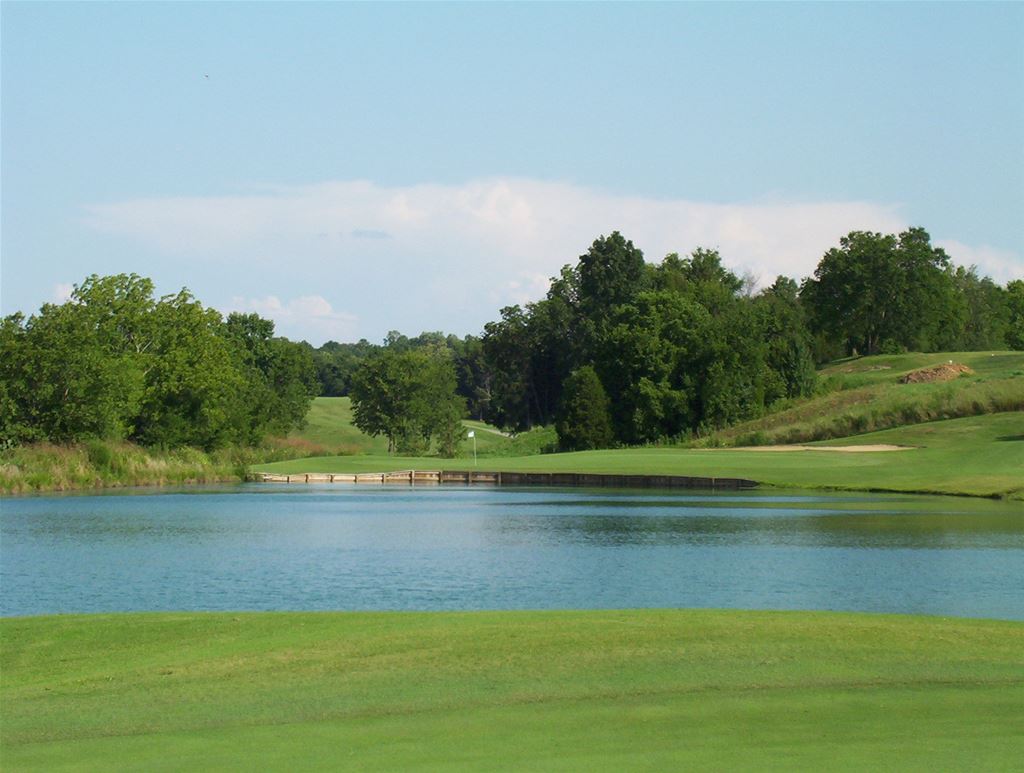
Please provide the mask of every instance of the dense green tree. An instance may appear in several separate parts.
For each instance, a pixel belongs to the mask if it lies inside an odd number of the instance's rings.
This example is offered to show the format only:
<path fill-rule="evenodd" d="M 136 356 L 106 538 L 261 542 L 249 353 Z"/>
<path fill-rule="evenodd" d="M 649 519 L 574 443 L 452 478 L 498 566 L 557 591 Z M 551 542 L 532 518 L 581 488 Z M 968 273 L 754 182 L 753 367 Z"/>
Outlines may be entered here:
<path fill-rule="evenodd" d="M 729 307 L 743 287 L 743 280 L 723 266 L 720 254 L 715 250 L 696 248 L 687 258 L 680 258 L 677 253 L 668 254 L 659 265 L 652 268 L 652 282 L 656 287 L 677 292 L 696 301 L 713 313 Z"/>
<path fill-rule="evenodd" d="M 714 317 L 707 340 L 708 354 L 702 369 L 703 376 L 701 380 L 698 430 L 718 429 L 732 423 L 756 417 L 763 413 L 774 374 L 768 364 L 768 344 L 762 335 L 756 307 L 745 298 L 735 303 L 725 312 Z"/>
<path fill-rule="evenodd" d="M 616 439 L 624 443 L 642 443 L 680 434 L 694 427 L 698 387 L 707 353 L 707 339 L 711 323 L 711 317 L 704 308 L 681 294 L 669 291 L 653 291 L 639 294 L 632 303 L 617 307 L 596 358 L 596 368 L 612 400 L 611 411 Z"/>
<path fill-rule="evenodd" d="M 529 327 L 529 316 L 519 305 L 501 308 L 501 320 L 485 324 L 483 340 L 484 355 L 491 374 L 491 396 L 489 416 L 497 425 L 516 431 L 530 429 L 538 420 L 534 396 L 536 391 L 532 378 L 532 344 Z"/>
<path fill-rule="evenodd" d="M 1012 349 L 1019 350 L 1024 350 L 1024 280 L 1012 280 L 1007 285 L 1006 301 L 1008 309 L 1008 320 L 1007 331 L 1005 335 L 1006 344 Z"/>
<path fill-rule="evenodd" d="M 340 343 L 330 340 L 313 352 L 314 363 L 319 384 L 319 394 L 326 396 L 344 396 L 348 394 L 352 375 L 358 367 L 360 362 L 381 347 L 362 339 L 355 343 Z"/>
<path fill-rule="evenodd" d="M 0 446 L 31 438 L 32 428 L 26 415 L 24 402 L 27 391 L 25 380 L 27 368 L 24 361 L 26 332 L 24 326 L 24 317 L 20 312 L 0 319 Z"/>
<path fill-rule="evenodd" d="M 956 337 L 951 346 L 941 346 L 941 348 L 976 351 L 1002 349 L 1007 345 L 1007 334 L 1009 330 L 1011 312 L 1007 290 L 996 284 L 988 277 L 979 277 L 975 268 L 957 267 L 952 276 L 957 293 L 957 313 L 955 319 L 960 322 L 959 329 L 951 331 Z"/>
<path fill-rule="evenodd" d="M 852 232 L 840 240 L 840 247 L 829 250 L 818 265 L 813 278 L 805 282 L 800 298 L 808 312 L 812 330 L 845 342 L 847 351 L 865 354 L 911 349 L 927 351 L 933 349 L 956 322 L 955 293 L 947 254 L 931 245 L 927 232 L 919 228 L 912 228 L 898 236 L 866 232 Z"/>
<path fill-rule="evenodd" d="M 248 417 L 250 439 L 256 442 L 264 433 L 286 434 L 291 428 L 303 426 L 312 399 L 319 390 L 311 347 L 274 336 L 274 323 L 255 314 L 235 313 L 229 315 L 224 324 L 224 334 L 235 350 L 240 366 L 245 371 L 246 391 L 244 402 Z"/>
<path fill-rule="evenodd" d="M 14 434 L 11 440 L 33 440 L 72 441 L 87 437 L 122 438 L 131 430 L 132 408 L 138 399 L 138 372 L 116 357 L 112 357 L 100 344 L 97 329 L 91 325 L 83 308 L 77 304 L 45 305 L 40 314 L 29 318 L 19 332 L 9 323 L 5 335 L 8 349 L 13 342 L 16 347 L 4 365 L 6 405 L 11 414 L 4 422 Z"/>
<path fill-rule="evenodd" d="M 269 430 L 285 432 L 303 419 L 310 400 L 309 387 L 314 384 L 309 348 L 271 337 L 273 324 L 254 315 L 239 315 L 226 324 L 215 310 L 205 308 L 186 291 L 156 300 L 151 281 L 133 274 L 103 277 L 91 276 L 75 288 L 67 304 L 48 304 L 27 319 L 20 315 L 6 319 L 0 331 L 0 432 L 5 442 L 33 440 L 74 441 L 86 438 L 130 439 L 165 446 L 194 445 L 210 448 L 224 443 L 257 441 Z"/>
<path fill-rule="evenodd" d="M 579 307 L 584 315 L 595 320 L 603 320 L 615 306 L 628 302 L 642 289 L 646 275 L 643 253 L 616 230 L 609 236 L 596 239 L 586 253 L 580 256 L 578 263 L 578 283 Z"/>
<path fill-rule="evenodd" d="M 75 288 L 67 304 L 45 304 L 37 315 L 4 325 L 7 353 L 3 389 L 12 420 L 2 422 L 10 427 L 11 439 L 69 441 L 86 437 L 123 438 L 132 434 L 143 394 L 145 373 L 151 358 L 149 351 L 155 331 L 152 317 L 152 283 L 133 274 L 108 277 L 91 276 Z"/>
<path fill-rule="evenodd" d="M 152 345 L 153 357 L 146 371 L 144 394 L 134 437 L 144 444 L 170 447 L 188 445 L 209 449 L 248 439 L 248 430 L 245 375 L 239 368 L 230 342 L 221 334 L 223 322 L 219 312 L 205 308 L 185 289 L 176 294 L 161 298 L 154 308 L 154 319 L 157 332 Z"/>
<path fill-rule="evenodd" d="M 488 419 L 491 400 L 491 372 L 487 365 L 482 338 L 476 336 L 468 335 L 461 340 L 454 336 L 448 336 L 448 346 L 453 351 L 457 382 L 457 393 L 465 398 L 469 415 L 478 420 Z"/>
<path fill-rule="evenodd" d="M 556 424 L 559 446 L 564 450 L 583 450 L 605 448 L 611 445 L 613 437 L 609 414 L 609 400 L 597 374 L 592 366 L 585 366 L 570 374 L 565 382 Z"/>
<path fill-rule="evenodd" d="M 782 397 L 794 398 L 808 396 L 814 391 L 817 379 L 813 356 L 813 341 L 807 326 L 805 313 L 799 301 L 797 283 L 791 279 L 779 275 L 774 283 L 755 298 L 754 305 L 757 313 L 760 336 L 767 346 L 766 363 L 771 372 L 767 377 L 765 403 L 769 404 Z"/>
<path fill-rule="evenodd" d="M 386 348 L 364 360 L 353 377 L 351 393 L 354 425 L 369 435 L 384 435 L 388 440 L 389 452 L 418 453 L 427 450 L 433 437 L 439 438 L 441 454 L 454 455 L 456 438 L 461 436 L 461 420 L 465 410 L 464 398 L 456 394 L 456 377 L 450 354 L 444 349 L 411 349 L 402 351 Z"/>

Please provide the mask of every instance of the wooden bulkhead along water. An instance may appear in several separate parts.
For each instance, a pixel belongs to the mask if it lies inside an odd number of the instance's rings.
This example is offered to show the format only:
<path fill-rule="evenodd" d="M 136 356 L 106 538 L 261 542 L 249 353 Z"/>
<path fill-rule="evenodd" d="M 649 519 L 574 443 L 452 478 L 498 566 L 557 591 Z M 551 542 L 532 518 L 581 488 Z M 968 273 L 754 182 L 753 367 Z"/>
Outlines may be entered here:
<path fill-rule="evenodd" d="M 718 489 L 749 489 L 759 486 L 756 481 L 746 479 L 663 475 L 619 475 L 615 474 L 466 471 L 447 470 L 443 471 L 405 470 L 379 473 L 314 473 L 280 474 L 258 472 L 250 474 L 249 479 L 259 482 L 294 483 L 405 484 L 409 485 L 426 484 L 477 484 L 531 486 L 565 486 Z"/>

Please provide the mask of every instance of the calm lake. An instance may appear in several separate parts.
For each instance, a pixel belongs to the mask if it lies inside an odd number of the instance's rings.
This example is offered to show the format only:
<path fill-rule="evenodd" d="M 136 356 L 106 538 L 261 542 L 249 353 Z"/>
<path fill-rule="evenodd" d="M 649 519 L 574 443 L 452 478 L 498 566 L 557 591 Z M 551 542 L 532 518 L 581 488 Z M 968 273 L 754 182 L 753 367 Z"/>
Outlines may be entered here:
<path fill-rule="evenodd" d="M 638 490 L 459 487 L 376 487 L 250 484 L 235 486 L 57 496 L 7 497 L 0 505 L 0 614 L 6 615 L 149 610 L 427 610 L 668 607 L 847 610 L 1024 619 L 1024 504 L 938 497 L 762 491 L 717 493 Z"/>

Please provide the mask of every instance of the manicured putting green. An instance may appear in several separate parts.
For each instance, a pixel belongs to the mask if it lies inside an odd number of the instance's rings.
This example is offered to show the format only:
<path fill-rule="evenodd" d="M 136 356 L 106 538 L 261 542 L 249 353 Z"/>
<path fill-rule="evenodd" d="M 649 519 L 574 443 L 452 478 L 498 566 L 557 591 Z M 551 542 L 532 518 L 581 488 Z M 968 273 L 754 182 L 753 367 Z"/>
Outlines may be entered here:
<path fill-rule="evenodd" d="M 282 770 L 677 769 L 1005 770 L 1024 760 L 1024 624 L 1016 622 L 825 613 L 637 610 L 533 612 L 425 613 L 136 614 L 8 619 L 2 620 L 2 753 L 4 770 Z"/>

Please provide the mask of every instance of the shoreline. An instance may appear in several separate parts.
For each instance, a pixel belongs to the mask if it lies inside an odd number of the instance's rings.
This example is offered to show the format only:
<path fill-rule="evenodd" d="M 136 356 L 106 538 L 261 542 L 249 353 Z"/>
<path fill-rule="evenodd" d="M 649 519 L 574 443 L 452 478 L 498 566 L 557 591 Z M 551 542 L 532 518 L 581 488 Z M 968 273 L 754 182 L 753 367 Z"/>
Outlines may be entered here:
<path fill-rule="evenodd" d="M 835 484 L 831 485 L 812 485 L 797 483 L 781 484 L 757 481 L 745 481 L 754 485 L 746 486 L 719 487 L 677 486 L 548 482 L 514 482 L 506 479 L 523 473 L 502 473 L 504 481 L 501 485 L 529 488 L 580 486 L 585 487 L 607 487 L 706 491 L 719 490 L 766 491 L 781 490 L 886 494 L 965 498 L 1012 502 L 1024 502 L 1017 492 L 979 493 L 918 488 L 900 488 Z M 87 494 L 128 489 L 146 489 L 156 493 L 163 488 L 186 488 L 213 484 L 220 485 L 254 483 L 310 484 L 343 483 L 344 474 L 310 473 L 280 475 L 250 471 L 245 474 L 181 481 L 114 482 L 88 486 L 48 487 L 0 491 L 0 497 L 24 497 L 59 494 Z M 381 482 L 379 478 L 390 473 L 369 473 L 370 477 L 378 479 L 373 481 L 360 481 L 357 485 L 410 485 L 407 480 L 388 480 Z M 492 481 L 449 481 L 441 485 L 499 485 Z M 256 480 L 255 475 L 267 475 L 276 478 L 309 478 L 309 480 Z M 552 477 L 562 475 L 592 477 L 589 473 L 551 473 Z M 637 477 L 660 478 L 666 476 L 617 476 L 609 473 L 608 478 L 630 478 Z M 419 483 L 411 485 L 439 485 Z"/>

